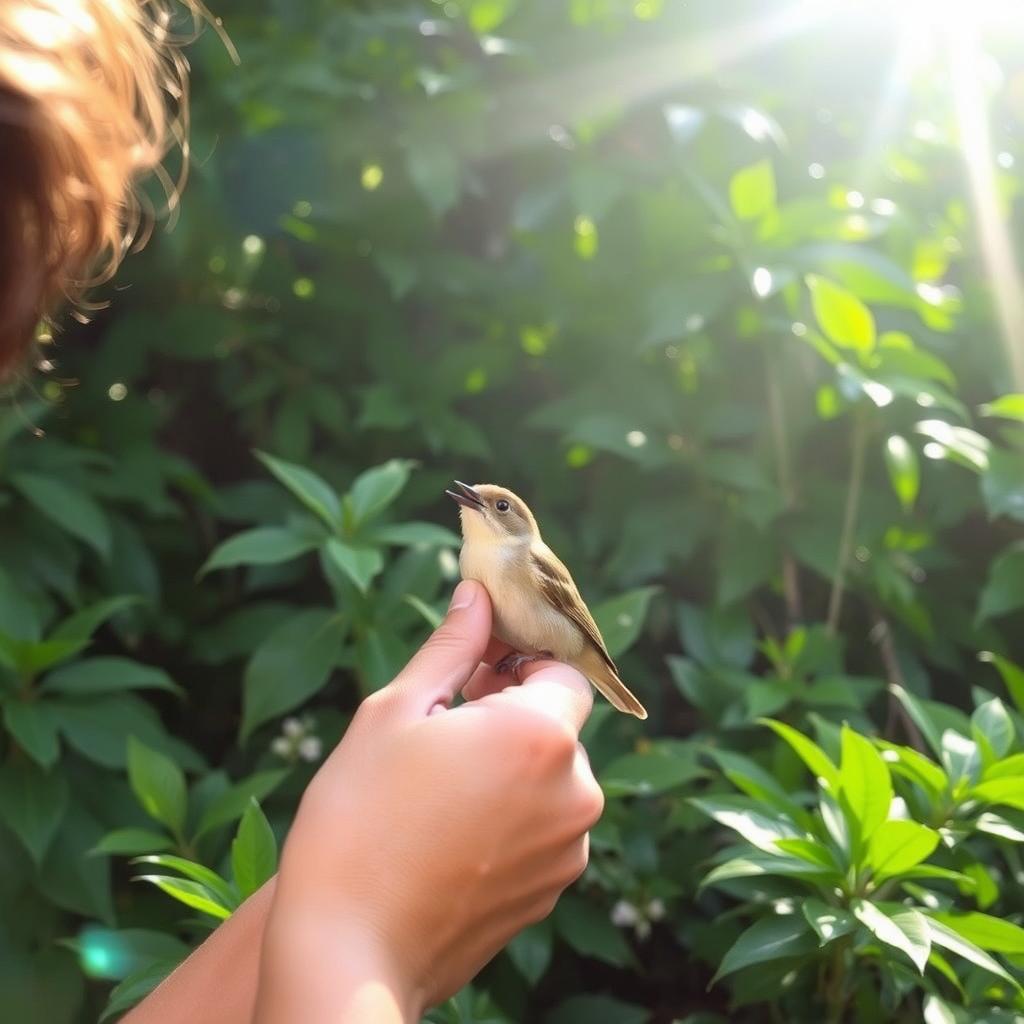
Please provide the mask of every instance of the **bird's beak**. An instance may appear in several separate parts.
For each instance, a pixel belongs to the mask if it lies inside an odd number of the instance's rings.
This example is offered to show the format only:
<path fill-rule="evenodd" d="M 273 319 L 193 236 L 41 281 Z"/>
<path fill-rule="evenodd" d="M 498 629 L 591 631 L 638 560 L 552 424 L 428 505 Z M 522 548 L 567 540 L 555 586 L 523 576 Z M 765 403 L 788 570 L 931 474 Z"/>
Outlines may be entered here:
<path fill-rule="evenodd" d="M 458 490 L 446 490 L 445 493 L 457 503 L 462 506 L 474 510 L 479 511 L 484 508 L 484 503 L 478 494 L 471 486 L 457 480 L 453 482 Z"/>

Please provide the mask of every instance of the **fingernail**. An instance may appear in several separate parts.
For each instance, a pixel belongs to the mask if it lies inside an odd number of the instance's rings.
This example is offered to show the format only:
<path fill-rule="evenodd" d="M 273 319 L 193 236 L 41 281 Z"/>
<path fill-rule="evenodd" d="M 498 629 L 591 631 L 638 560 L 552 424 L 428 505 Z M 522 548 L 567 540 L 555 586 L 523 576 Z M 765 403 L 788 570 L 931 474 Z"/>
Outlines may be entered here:
<path fill-rule="evenodd" d="M 469 607 L 474 601 L 476 594 L 476 587 L 468 581 L 463 580 L 459 583 L 454 592 L 448 611 L 451 612 Z"/>

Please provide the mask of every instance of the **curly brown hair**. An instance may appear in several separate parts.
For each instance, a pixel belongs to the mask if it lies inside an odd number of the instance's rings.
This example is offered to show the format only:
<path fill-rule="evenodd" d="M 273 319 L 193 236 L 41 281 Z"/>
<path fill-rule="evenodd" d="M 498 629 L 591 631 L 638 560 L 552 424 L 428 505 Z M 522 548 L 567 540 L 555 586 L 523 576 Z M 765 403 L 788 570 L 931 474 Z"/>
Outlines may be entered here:
<path fill-rule="evenodd" d="M 0 378 L 23 362 L 39 324 L 63 302 L 80 302 L 86 288 L 110 277 L 146 222 L 136 185 L 142 173 L 155 171 L 161 176 L 172 208 L 181 182 L 171 181 L 160 165 L 171 147 L 178 146 L 187 161 L 187 66 L 171 28 L 175 0 L 4 0 L 0 5 Z M 193 0 L 183 0 L 195 18 L 203 8 Z"/>

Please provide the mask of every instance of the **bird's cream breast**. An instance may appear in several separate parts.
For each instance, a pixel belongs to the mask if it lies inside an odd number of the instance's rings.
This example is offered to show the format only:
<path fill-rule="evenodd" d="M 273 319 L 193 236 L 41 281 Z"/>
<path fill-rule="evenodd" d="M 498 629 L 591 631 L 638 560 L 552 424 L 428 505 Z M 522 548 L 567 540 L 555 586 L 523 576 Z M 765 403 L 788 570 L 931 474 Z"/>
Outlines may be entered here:
<path fill-rule="evenodd" d="M 522 654 L 549 652 L 561 661 L 577 657 L 583 645 L 583 638 L 577 626 L 548 602 L 539 588 L 531 568 L 529 546 L 516 542 L 477 540 L 463 545 L 460 557 L 460 567 L 463 578 L 477 580 L 485 586 L 491 598 L 494 616 L 493 631 L 495 636 Z"/>

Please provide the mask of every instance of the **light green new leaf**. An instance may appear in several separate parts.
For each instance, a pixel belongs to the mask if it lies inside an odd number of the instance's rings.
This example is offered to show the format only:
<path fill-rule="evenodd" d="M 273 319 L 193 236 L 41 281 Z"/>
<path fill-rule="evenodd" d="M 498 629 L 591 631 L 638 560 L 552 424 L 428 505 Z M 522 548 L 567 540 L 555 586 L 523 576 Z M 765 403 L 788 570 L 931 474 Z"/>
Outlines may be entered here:
<path fill-rule="evenodd" d="M 383 556 L 378 549 L 369 547 L 354 547 L 336 538 L 330 538 L 323 549 L 326 558 L 346 576 L 357 588 L 362 593 L 366 593 L 370 584 L 383 568 L 384 564 Z"/>
<path fill-rule="evenodd" d="M 232 869 L 235 883 L 243 900 L 262 886 L 273 874 L 277 866 L 277 843 L 273 832 L 257 801 L 250 797 L 250 802 L 243 815 L 231 848 Z"/>
<path fill-rule="evenodd" d="M 817 840 L 804 838 L 776 840 L 776 844 L 779 849 L 804 861 L 830 872 L 838 873 L 839 867 L 829 849 Z"/>
<path fill-rule="evenodd" d="M 904 510 L 909 511 L 915 503 L 920 488 L 920 470 L 916 453 L 907 440 L 902 435 L 894 434 L 887 439 L 885 446 L 885 458 L 891 484 L 894 492 Z"/>
<path fill-rule="evenodd" d="M 347 499 L 350 504 L 354 521 L 357 526 L 376 516 L 391 504 L 405 487 L 414 463 L 408 460 L 393 459 L 381 465 L 372 468 L 359 475 L 348 492 Z"/>
<path fill-rule="evenodd" d="M 794 877 L 822 881 L 828 880 L 829 873 L 820 867 L 794 857 L 752 851 L 741 856 L 736 856 L 715 867 L 701 879 L 698 888 L 702 890 L 710 885 L 741 878 L 748 878 L 764 876 Z"/>
<path fill-rule="evenodd" d="M 150 854 L 135 858 L 132 863 L 141 864 L 148 864 L 177 871 L 186 877 L 203 885 L 215 899 L 229 909 L 234 909 L 240 901 L 228 882 L 212 870 L 197 862 L 171 854 Z"/>
<path fill-rule="evenodd" d="M 942 735 L 942 761 L 954 789 L 963 781 L 975 782 L 980 774 L 982 763 L 982 756 L 978 744 L 962 735 L 954 729 L 946 729 Z"/>
<path fill-rule="evenodd" d="M 942 757 L 943 749 L 941 731 L 923 704 L 912 694 L 897 684 L 892 684 L 889 689 L 892 694 L 898 699 L 925 739 L 937 757 Z"/>
<path fill-rule="evenodd" d="M 56 669 L 47 676 L 39 688 L 40 692 L 79 696 L 117 692 L 136 689 L 161 689 L 181 696 L 185 692 L 172 681 L 164 670 L 120 657 L 97 657 L 79 660 Z"/>
<path fill-rule="evenodd" d="M 1024 810 L 1024 776 L 998 778 L 984 782 L 973 787 L 970 792 L 971 797 L 983 802 L 1001 805 Z"/>
<path fill-rule="evenodd" d="M 999 397 L 992 401 L 981 406 L 979 410 L 983 416 L 1005 418 L 1024 422 L 1024 394 L 1016 393 L 1010 393 Z"/>
<path fill-rule="evenodd" d="M 828 905 L 814 897 L 803 901 L 802 906 L 803 915 L 816 933 L 822 946 L 852 931 L 856 926 L 854 918 L 848 911 Z"/>
<path fill-rule="evenodd" d="M 908 909 L 889 915 L 868 900 L 856 899 L 850 904 L 853 914 L 878 940 L 905 953 L 923 975 L 931 948 L 931 937 L 926 920 L 918 911 Z"/>
<path fill-rule="evenodd" d="M 756 220 L 773 211 L 776 206 L 776 183 L 773 165 L 768 158 L 737 171 L 730 180 L 729 189 L 730 201 L 733 212 L 738 219 L 744 221 Z"/>
<path fill-rule="evenodd" d="M 851 292 L 836 283 L 814 274 L 809 274 L 806 278 L 816 319 L 821 329 L 830 341 L 841 347 L 853 349 L 861 353 L 870 353 L 875 345 L 876 331 L 874 318 L 869 308 Z"/>
<path fill-rule="evenodd" d="M 961 936 L 981 948 L 988 951 L 1014 955 L 1024 955 L 1024 928 L 998 917 L 976 912 L 945 912 L 933 911 L 930 916 L 935 920 L 941 922 Z"/>
<path fill-rule="evenodd" d="M 320 477 L 309 469 L 274 457 L 264 452 L 256 451 L 255 454 L 274 476 L 301 502 L 329 526 L 336 530 L 341 525 L 341 511 L 339 499 L 333 489 Z"/>
<path fill-rule="evenodd" d="M 226 919 L 231 916 L 231 910 L 219 903 L 205 886 L 192 880 L 163 875 L 140 875 L 134 880 L 149 882 L 188 907 L 195 909 L 221 920 Z"/>
<path fill-rule="evenodd" d="M 767 726 L 788 743 L 817 779 L 825 780 L 826 788 L 836 791 L 839 786 L 839 770 L 824 751 L 810 739 L 787 724 L 771 719 L 758 719 L 759 724 Z"/>
<path fill-rule="evenodd" d="M 971 941 L 946 924 L 927 915 L 926 922 L 934 944 L 958 955 L 1008 982 L 1020 992 L 1022 987 L 1006 970 L 1001 964 Z"/>
<path fill-rule="evenodd" d="M 167 756 L 146 746 L 134 736 L 129 736 L 127 744 L 127 762 L 129 782 L 142 807 L 151 817 L 167 826 L 177 835 L 182 835 L 187 807 L 186 784 L 184 774 L 179 766 Z"/>
<path fill-rule="evenodd" d="M 882 752 L 883 758 L 889 766 L 891 772 L 909 780 L 920 786 L 935 799 L 942 794 L 948 786 L 948 778 L 942 768 L 930 759 L 912 748 L 889 743 L 876 737 L 875 742 Z"/>
<path fill-rule="evenodd" d="M 871 838 L 868 849 L 867 862 L 877 880 L 900 874 L 918 865 L 933 853 L 939 841 L 939 834 L 932 829 L 912 821 L 894 820 L 882 822 L 877 828 Z"/>
<path fill-rule="evenodd" d="M 846 806 L 859 824 L 859 834 L 862 841 L 868 841 L 877 827 L 887 818 L 893 795 L 890 773 L 882 757 L 871 741 L 844 724 L 841 735 L 842 750 L 840 772 L 840 790 Z"/>
<path fill-rule="evenodd" d="M 56 478 L 24 472 L 11 475 L 10 483 L 17 490 L 43 514 L 67 532 L 88 544 L 105 560 L 109 559 L 112 542 L 111 528 L 105 513 L 92 497 Z"/>
<path fill-rule="evenodd" d="M 212 571 L 244 565 L 268 565 L 289 561 L 316 548 L 321 541 L 306 534 L 301 534 L 287 527 L 260 527 L 237 534 L 215 548 L 200 570 L 200 576 Z"/>
<path fill-rule="evenodd" d="M 983 774 L 982 781 L 986 782 L 994 779 L 1024 776 L 1024 753 L 1019 753 L 1005 758 L 994 763 L 987 768 Z"/>
<path fill-rule="evenodd" d="M 768 917 L 756 922 L 743 932 L 724 956 L 711 984 L 736 971 L 753 965 L 779 959 L 803 956 L 813 952 L 818 946 L 816 936 L 802 915 L 791 914 Z"/>

